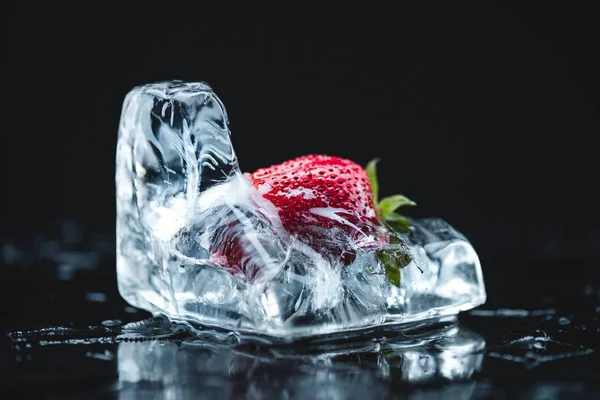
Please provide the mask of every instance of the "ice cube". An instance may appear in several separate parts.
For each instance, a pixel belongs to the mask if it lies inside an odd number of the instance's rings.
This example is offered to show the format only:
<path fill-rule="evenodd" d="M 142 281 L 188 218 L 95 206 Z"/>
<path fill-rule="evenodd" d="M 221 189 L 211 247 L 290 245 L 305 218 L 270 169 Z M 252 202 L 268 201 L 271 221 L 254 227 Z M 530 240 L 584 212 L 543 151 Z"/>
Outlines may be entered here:
<path fill-rule="evenodd" d="M 179 319 L 201 324 L 289 339 L 427 319 L 454 314 L 485 302 L 485 290 L 477 253 L 463 236 L 439 219 L 413 220 L 411 232 L 397 235 L 399 243 L 389 246 L 394 251 L 406 252 L 412 260 L 401 272 L 400 287 L 395 286 L 387 279 L 384 268 L 375 251 L 362 247 L 348 266 L 338 262 L 286 232 L 274 208 L 241 172 L 231 141 L 227 115 L 223 104 L 207 84 L 173 81 L 135 87 L 125 98 L 120 122 L 116 166 L 117 217 L 117 274 L 120 293 L 132 305 Z M 345 233 L 332 228 L 325 240 L 342 244 L 349 239 Z M 227 265 L 222 251 L 234 252 L 241 260 L 238 266 Z M 340 220 L 340 215 L 325 208 L 324 214 Z"/>

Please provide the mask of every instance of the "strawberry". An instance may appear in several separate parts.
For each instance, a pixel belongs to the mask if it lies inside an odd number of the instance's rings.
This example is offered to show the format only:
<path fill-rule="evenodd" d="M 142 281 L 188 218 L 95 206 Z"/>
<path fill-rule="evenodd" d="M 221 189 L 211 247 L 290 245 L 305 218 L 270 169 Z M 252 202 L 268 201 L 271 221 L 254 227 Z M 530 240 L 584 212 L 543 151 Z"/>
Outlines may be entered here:
<path fill-rule="evenodd" d="M 250 173 L 244 173 L 261 196 L 270 201 L 277 211 L 282 226 L 288 234 L 313 248 L 332 263 L 348 264 L 354 260 L 356 250 L 363 248 L 378 250 L 384 249 L 389 242 L 388 231 L 381 222 L 385 220 L 394 225 L 397 230 L 408 227 L 408 223 L 403 217 L 394 213 L 395 209 L 403 205 L 414 205 L 414 203 L 403 196 L 394 196 L 377 202 L 377 182 L 375 174 L 376 159 L 368 165 L 366 170 L 354 162 L 343 158 L 325 155 L 306 155 Z M 219 260 L 231 269 L 241 271 L 254 276 L 259 266 L 241 266 L 245 248 L 237 235 L 234 239 L 230 239 L 218 252 Z"/>
<path fill-rule="evenodd" d="M 262 168 L 247 176 L 259 192 L 276 207 L 284 229 L 302 241 L 309 244 L 322 254 L 338 258 L 340 251 L 349 251 L 348 246 L 339 246 L 330 240 L 333 230 L 338 232 L 337 236 L 346 236 L 346 244 L 352 247 L 362 242 L 385 241 L 385 236 L 378 227 L 378 218 L 373 204 L 371 183 L 364 169 L 356 163 L 342 158 L 323 155 L 307 155 L 266 168 Z M 347 262 L 351 256 L 346 252 Z"/>

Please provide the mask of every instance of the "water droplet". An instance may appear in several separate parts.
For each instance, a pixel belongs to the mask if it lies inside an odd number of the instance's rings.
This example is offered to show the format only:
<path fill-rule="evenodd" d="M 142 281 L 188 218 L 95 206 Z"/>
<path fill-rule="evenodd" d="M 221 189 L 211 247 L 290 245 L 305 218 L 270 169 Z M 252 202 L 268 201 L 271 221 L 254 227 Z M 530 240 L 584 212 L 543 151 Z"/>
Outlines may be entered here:
<path fill-rule="evenodd" d="M 107 298 L 106 294 L 98 292 L 89 292 L 85 294 L 86 300 L 90 302 L 106 302 Z"/>
<path fill-rule="evenodd" d="M 108 327 L 117 327 L 122 325 L 122 321 L 121 321 L 117 319 L 112 319 L 114 320 L 108 320 L 102 321 L 101 325 Z"/>

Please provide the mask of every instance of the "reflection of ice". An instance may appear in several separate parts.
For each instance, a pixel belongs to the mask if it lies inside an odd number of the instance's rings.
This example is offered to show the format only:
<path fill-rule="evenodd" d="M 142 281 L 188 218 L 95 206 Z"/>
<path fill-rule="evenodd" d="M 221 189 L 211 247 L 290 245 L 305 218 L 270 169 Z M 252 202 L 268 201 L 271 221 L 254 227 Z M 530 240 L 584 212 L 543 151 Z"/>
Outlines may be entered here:
<path fill-rule="evenodd" d="M 422 346 L 418 346 L 414 348 L 396 347 L 391 343 L 385 355 L 401 364 L 390 363 L 390 368 L 394 368 L 396 365 L 402 368 L 403 374 L 408 382 L 417 382 L 443 378 L 451 380 L 460 380 L 470 378 L 474 372 L 480 369 L 484 355 L 485 342 L 481 336 L 473 332 L 455 327 L 437 339 Z M 397 358 L 393 357 L 397 354 Z"/>
<path fill-rule="evenodd" d="M 179 343 L 168 342 L 120 343 L 118 351 L 118 365 L 121 399 L 129 399 L 141 391 L 162 398 L 176 397 L 195 392 L 222 398 L 245 397 L 258 398 L 371 398 L 374 392 L 384 392 L 389 385 L 452 380 L 467 380 L 481 368 L 485 343 L 482 337 L 473 332 L 454 326 L 433 333 L 382 342 L 368 341 L 320 345 L 311 347 L 287 346 L 225 345 L 206 340 L 190 340 Z M 467 398 L 473 387 L 465 384 L 457 395 Z"/>
<path fill-rule="evenodd" d="M 472 246 L 461 234 L 440 219 L 415 220 L 410 234 L 398 235 L 398 240 L 388 244 L 389 250 L 411 254 L 412 262 L 402 270 L 401 288 L 394 287 L 385 277 L 383 264 L 370 246 L 375 236 L 367 236 L 351 249 L 356 255 L 349 266 L 329 254 L 323 254 L 283 229 L 277 210 L 242 173 L 232 144 L 225 107 L 209 86 L 203 83 L 166 82 L 137 87 L 128 94 L 124 102 L 119 131 L 116 166 L 117 218 L 117 271 L 120 294 L 132 305 L 179 319 L 241 331 L 251 331 L 290 339 L 317 334 L 324 334 L 392 323 L 402 323 L 457 313 L 482 304 L 486 297 L 479 259 Z M 355 243 L 344 231 L 332 228 L 323 240 L 333 250 Z M 351 223 L 333 209 L 318 209 L 319 215 Z M 239 261 L 232 267 L 223 254 L 229 251 L 239 254 Z"/>

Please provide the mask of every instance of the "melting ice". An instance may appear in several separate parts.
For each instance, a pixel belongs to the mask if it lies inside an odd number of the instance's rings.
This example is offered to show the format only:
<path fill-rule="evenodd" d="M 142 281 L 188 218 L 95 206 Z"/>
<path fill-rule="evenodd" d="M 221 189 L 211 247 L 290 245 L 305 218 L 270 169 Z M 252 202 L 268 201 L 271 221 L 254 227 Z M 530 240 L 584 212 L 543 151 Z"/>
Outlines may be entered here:
<path fill-rule="evenodd" d="M 477 253 L 462 235 L 440 219 L 412 220 L 412 231 L 399 235 L 401 248 L 409 253 L 413 261 L 401 271 L 401 283 L 399 288 L 388 281 L 374 251 L 361 250 L 350 265 L 338 264 L 286 233 L 280 224 L 276 209 L 244 178 L 233 148 L 224 105 L 207 84 L 173 81 L 135 87 L 125 98 L 120 122 L 116 164 L 117 218 L 117 271 L 120 294 L 132 305 L 179 320 L 290 339 L 299 337 L 422 320 L 458 313 L 484 303 L 486 295 Z M 233 240 L 240 244 L 243 254 L 241 268 L 233 270 L 222 262 L 218 249 L 231 244 Z M 339 233 L 332 232 L 332 240 L 339 240 Z"/>

